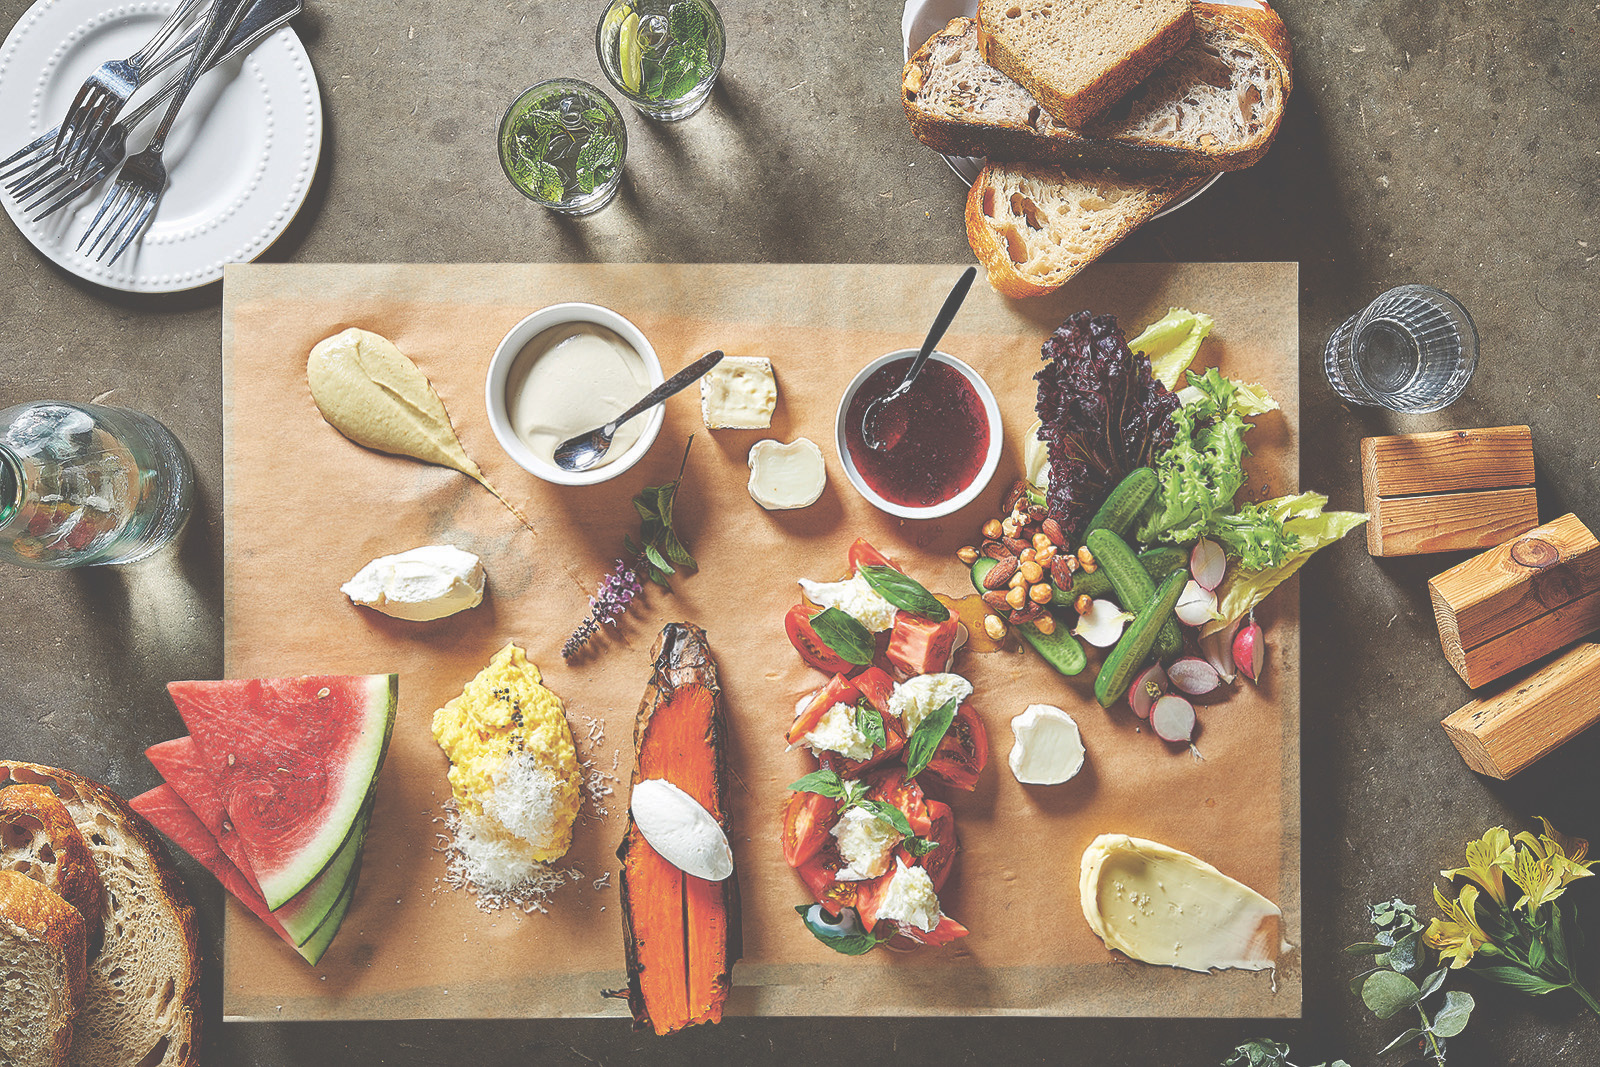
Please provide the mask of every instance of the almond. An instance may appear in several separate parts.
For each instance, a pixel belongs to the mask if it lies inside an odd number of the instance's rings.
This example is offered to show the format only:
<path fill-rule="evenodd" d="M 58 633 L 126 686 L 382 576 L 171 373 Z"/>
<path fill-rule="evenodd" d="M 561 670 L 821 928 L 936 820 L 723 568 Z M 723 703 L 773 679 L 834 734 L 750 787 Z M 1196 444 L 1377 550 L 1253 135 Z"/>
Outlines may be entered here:
<path fill-rule="evenodd" d="M 982 595 L 982 599 L 986 606 L 993 611 L 1004 613 L 1010 610 L 1004 591 L 995 590 L 986 592 Z"/>
<path fill-rule="evenodd" d="M 1009 557 L 997 560 L 996 564 L 983 579 L 983 584 L 986 590 L 994 590 L 1003 589 L 1018 569 L 1018 560 Z"/>
<path fill-rule="evenodd" d="M 1042 521 L 1041 530 L 1050 541 L 1059 548 L 1067 546 L 1067 539 L 1065 533 L 1058 520 L 1052 517 L 1047 517 Z"/>
<path fill-rule="evenodd" d="M 997 541 L 987 541 L 980 550 L 985 557 L 998 561 L 1008 558 L 1015 558 L 1015 554 L 1011 553 Z"/>
<path fill-rule="evenodd" d="M 1058 556 L 1050 561 L 1049 571 L 1052 583 L 1059 589 L 1065 591 L 1071 589 L 1073 582 L 1073 569 L 1068 562 L 1074 558 Z"/>
<path fill-rule="evenodd" d="M 1031 547 L 1028 542 L 1017 538 L 1013 536 L 1003 536 L 1000 542 L 1015 556 L 1020 556 L 1022 552 L 1027 550 Z"/>
<path fill-rule="evenodd" d="M 1030 602 L 1022 609 L 1013 611 L 1010 616 L 1010 622 L 1014 624 L 1031 623 L 1048 614 L 1042 606 Z"/>

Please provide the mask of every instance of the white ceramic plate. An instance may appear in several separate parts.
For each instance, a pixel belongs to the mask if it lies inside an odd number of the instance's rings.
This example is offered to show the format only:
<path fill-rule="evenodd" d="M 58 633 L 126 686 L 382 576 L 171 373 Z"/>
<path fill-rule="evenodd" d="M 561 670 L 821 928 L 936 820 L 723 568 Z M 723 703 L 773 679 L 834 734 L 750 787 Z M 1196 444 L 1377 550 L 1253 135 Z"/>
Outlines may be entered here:
<path fill-rule="evenodd" d="M 113 265 L 100 264 L 74 250 L 102 201 L 107 183 L 86 192 L 78 202 L 37 223 L 26 220 L 8 194 L 0 194 L 11 220 L 42 254 L 87 281 L 127 292 L 175 292 L 219 280 L 227 263 L 254 260 L 283 232 L 303 202 L 317 166 L 322 136 L 321 102 L 309 57 L 291 29 L 282 28 L 250 51 L 202 77 L 179 116 L 164 152 L 171 182 L 146 233 Z M 172 6 L 172 0 L 139 0 L 108 7 L 108 0 L 38 0 L 15 25 L 0 48 L 0 159 L 59 124 L 84 79 L 104 60 L 124 58 L 143 46 Z M 140 150 L 161 116 L 160 108 L 129 138 L 129 153 Z"/>
<path fill-rule="evenodd" d="M 954 18 L 976 16 L 978 0 L 906 0 L 902 18 L 902 32 L 905 61 L 909 61 L 911 54 Z M 953 171 L 970 187 L 986 161 L 980 157 L 944 155 L 945 159 Z M 1203 194 L 1223 176 L 1219 172 L 1188 195 L 1172 203 L 1153 217 L 1161 218 L 1182 208 Z M 1262 7 L 1256 0 L 1210 0 L 1216 3 L 1237 6 Z"/>

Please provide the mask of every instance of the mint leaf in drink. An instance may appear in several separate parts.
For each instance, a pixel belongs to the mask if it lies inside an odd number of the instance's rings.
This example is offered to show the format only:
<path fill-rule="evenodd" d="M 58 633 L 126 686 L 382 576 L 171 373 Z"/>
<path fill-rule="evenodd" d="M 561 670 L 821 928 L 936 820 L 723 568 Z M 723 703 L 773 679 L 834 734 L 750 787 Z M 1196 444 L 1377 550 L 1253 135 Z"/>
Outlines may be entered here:
<path fill-rule="evenodd" d="M 675 43 L 693 45 L 704 45 L 708 37 L 709 27 L 705 14 L 699 6 L 689 0 L 683 0 L 672 5 L 668 13 L 668 32 Z"/>
<path fill-rule="evenodd" d="M 674 99 L 686 96 L 696 88 L 706 72 L 709 63 L 704 49 L 678 44 L 671 47 L 663 58 L 663 85 L 656 99 Z"/>
<path fill-rule="evenodd" d="M 587 195 L 593 192 L 596 186 L 596 181 L 594 171 L 590 169 L 579 169 L 575 176 L 575 182 L 578 192 L 582 195 Z"/>
<path fill-rule="evenodd" d="M 585 123 L 592 130 L 597 130 L 604 125 L 606 118 L 605 112 L 597 108 L 591 108 L 583 111 L 582 116 Z"/>
<path fill-rule="evenodd" d="M 534 165 L 533 172 L 534 177 L 533 190 L 537 197 L 548 202 L 557 203 L 564 199 L 565 187 L 562 178 L 554 166 L 546 162 L 539 162 Z"/>
<path fill-rule="evenodd" d="M 615 138 L 605 132 L 597 132 L 592 135 L 579 153 L 576 163 L 578 170 L 595 170 L 601 167 L 615 166 L 618 159 L 620 148 Z M 663 520 L 669 527 L 671 523 L 670 511 L 671 501 L 667 500 L 662 509 Z"/>

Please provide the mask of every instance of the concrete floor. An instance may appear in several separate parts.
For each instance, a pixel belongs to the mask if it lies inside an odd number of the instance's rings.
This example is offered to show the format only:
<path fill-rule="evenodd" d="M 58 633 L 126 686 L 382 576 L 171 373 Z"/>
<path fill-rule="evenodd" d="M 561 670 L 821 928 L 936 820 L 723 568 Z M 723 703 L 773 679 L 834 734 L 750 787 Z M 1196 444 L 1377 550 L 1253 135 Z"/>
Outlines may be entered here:
<path fill-rule="evenodd" d="M 1600 10 L 1592 1 L 1356 0 L 1338 5 L 1288 0 L 1281 6 L 1296 49 L 1296 89 L 1281 136 L 1263 164 L 1223 180 L 1195 206 L 1140 231 L 1112 254 L 1124 260 L 1298 260 L 1302 265 L 1304 483 L 1349 504 L 1360 500 L 1357 439 L 1376 433 L 1527 422 L 1534 428 L 1542 512 L 1600 522 L 1600 360 Z M 324 155 L 309 204 L 266 259 L 305 261 L 648 261 L 967 262 L 960 184 L 907 130 L 899 105 L 899 5 L 893 0 L 726 4 L 729 56 L 711 107 L 682 126 L 652 126 L 630 116 L 631 153 L 621 201 L 587 222 L 562 221 L 525 201 L 505 183 L 494 157 L 494 123 L 525 84 L 560 73 L 601 80 L 591 41 L 599 6 L 520 1 L 480 5 L 357 2 L 313 8 L 296 23 L 319 72 L 328 121 Z M 1512 785 L 1467 772 L 1435 723 L 1468 695 L 1439 653 L 1424 582 L 1453 559 L 1374 562 L 1356 537 L 1306 569 L 1304 751 L 1306 1020 L 1300 1024 L 1095 1022 L 1033 1020 L 833 1022 L 738 1020 L 665 1042 L 630 1034 L 622 1023 L 442 1023 L 211 1027 L 205 1061 L 221 1064 L 637 1063 L 1064 1062 L 1212 1067 L 1240 1040 L 1263 1033 L 1293 1042 L 1300 1065 L 1336 1056 L 1369 1064 L 1401 1023 L 1373 1023 L 1345 985 L 1357 966 L 1338 949 L 1365 936 L 1364 905 L 1396 895 L 1423 901 L 1432 871 L 1459 861 L 1461 843 L 1490 824 L 1548 814 L 1569 831 L 1600 838 L 1594 769 L 1600 736 L 1582 738 Z M 0 585 L 0 753 L 73 767 L 131 793 L 155 783 L 141 747 L 176 733 L 162 682 L 221 671 L 219 287 L 159 300 L 98 291 L 52 268 L 8 225 L 0 228 L 0 406 L 41 397 L 108 400 L 157 414 L 187 443 L 199 470 L 203 500 L 177 565 L 195 592 L 187 602 L 151 596 L 166 584 L 148 570 L 5 574 Z M 1448 288 L 1472 310 L 1482 337 L 1482 362 L 1465 398 L 1444 414 L 1412 419 L 1346 409 L 1335 400 L 1319 369 L 1320 346 L 1337 322 L 1383 288 L 1413 280 Z M 1480 1011 L 1450 1056 L 1457 1066 L 1600 1064 L 1600 1022 L 1560 995 L 1535 1003 L 1472 984 Z M 219 950 L 220 895 L 209 878 L 193 877 L 213 960 Z M 27 0 L 0 0 L 0 25 L 11 26 Z"/>

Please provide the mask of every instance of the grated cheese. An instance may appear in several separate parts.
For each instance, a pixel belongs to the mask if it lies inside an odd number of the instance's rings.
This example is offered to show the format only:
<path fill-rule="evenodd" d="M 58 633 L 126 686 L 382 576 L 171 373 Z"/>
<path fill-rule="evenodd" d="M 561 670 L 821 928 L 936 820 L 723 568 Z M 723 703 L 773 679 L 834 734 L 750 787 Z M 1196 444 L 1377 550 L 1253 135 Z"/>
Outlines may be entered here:
<path fill-rule="evenodd" d="M 562 886 L 582 878 L 582 872 L 576 868 L 560 868 L 533 859 L 533 845 L 506 832 L 494 819 L 469 814 L 464 817 L 453 805 L 446 808 L 444 821 L 449 834 L 446 843 L 446 883 L 453 888 L 470 890 L 474 895 L 479 909 L 487 913 L 509 907 L 528 912 L 547 912 L 547 898 Z"/>
<path fill-rule="evenodd" d="M 565 829 L 562 817 L 566 808 L 562 796 L 563 782 L 548 767 L 544 766 L 530 753 L 509 756 L 493 778 L 493 788 L 482 801 L 484 812 L 514 837 L 542 851 L 556 847 Z"/>

